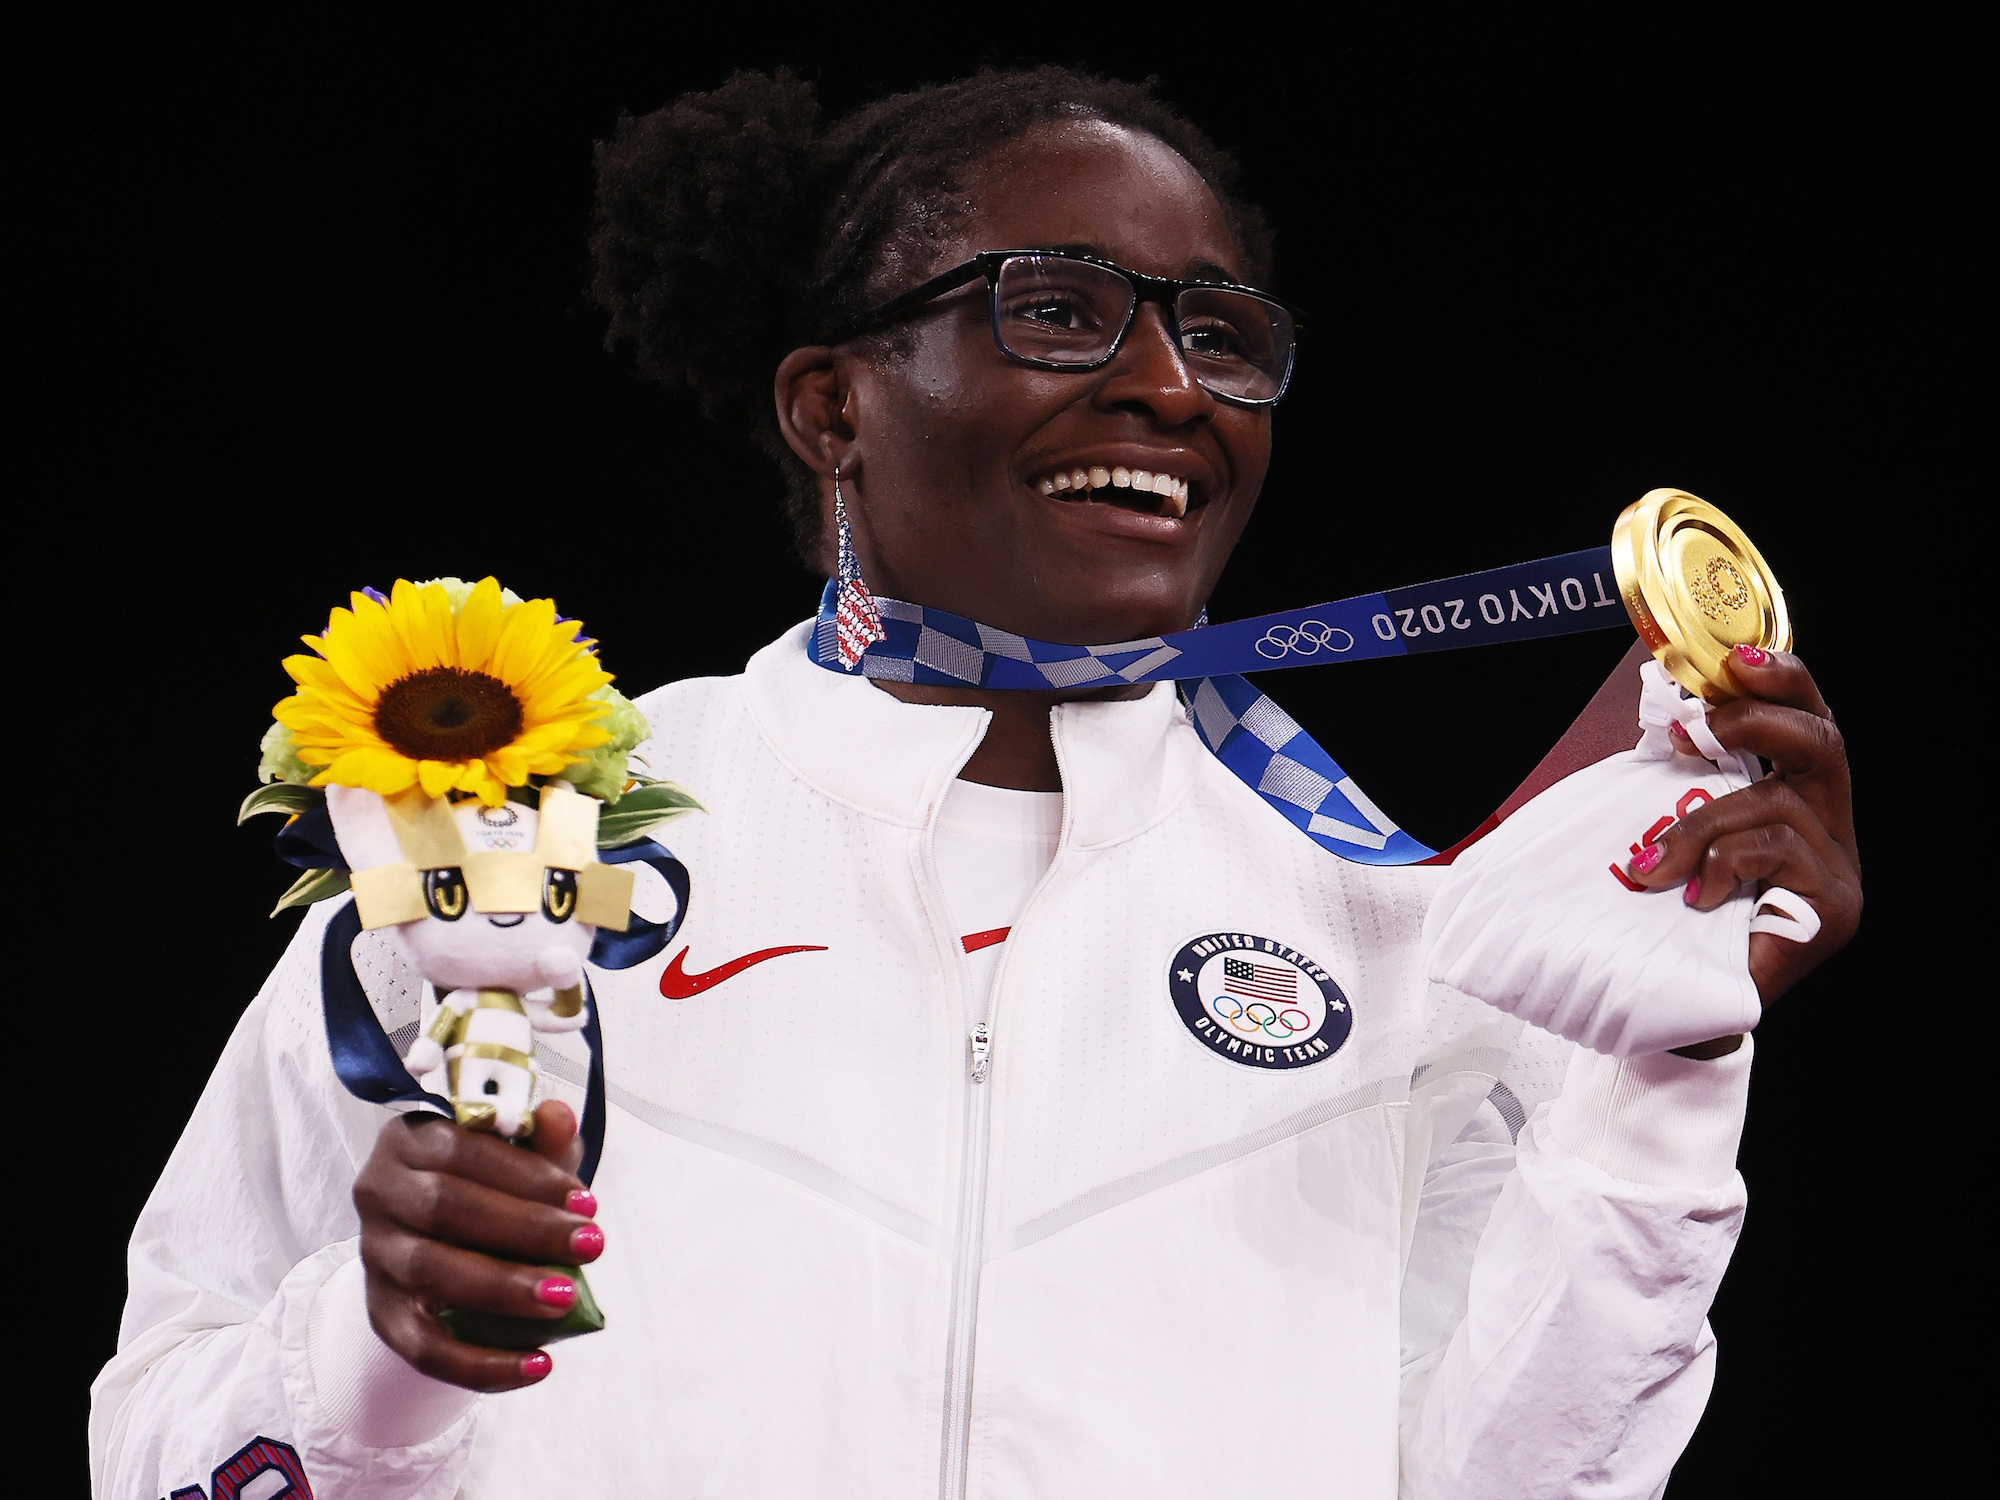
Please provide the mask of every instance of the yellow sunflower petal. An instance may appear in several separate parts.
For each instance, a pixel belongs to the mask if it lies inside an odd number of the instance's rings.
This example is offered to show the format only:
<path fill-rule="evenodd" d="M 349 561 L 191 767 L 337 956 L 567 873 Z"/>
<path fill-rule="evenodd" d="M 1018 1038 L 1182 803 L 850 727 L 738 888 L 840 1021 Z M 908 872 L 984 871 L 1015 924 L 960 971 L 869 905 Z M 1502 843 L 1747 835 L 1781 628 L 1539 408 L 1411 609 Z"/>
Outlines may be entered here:
<path fill-rule="evenodd" d="M 584 751 L 608 742 L 611 737 L 608 731 L 595 724 L 580 723 L 564 726 L 564 733 L 558 738 L 551 740 L 547 747 L 573 752 Z M 531 748 L 544 748 L 538 745 Z"/>
<path fill-rule="evenodd" d="M 339 755 L 312 781 L 312 785 L 332 784 L 361 787 L 387 796 L 405 790 L 416 782 L 416 763 L 392 751 L 368 747 L 355 747 Z"/>
<path fill-rule="evenodd" d="M 458 612 L 455 623 L 458 666 L 467 671 L 489 671 L 488 662 L 500 632 L 503 609 L 500 586 L 495 578 L 488 576 L 476 585 Z"/>
<path fill-rule="evenodd" d="M 369 715 L 346 712 L 340 705 L 321 698 L 302 695 L 301 699 L 281 706 L 283 712 L 274 715 L 297 733 L 308 735 L 332 735 L 337 737 L 361 739 L 373 743 L 380 740 Z"/>
<path fill-rule="evenodd" d="M 574 639 L 573 621 L 556 622 L 553 618 L 553 601 L 530 601 L 549 604 L 549 618 L 546 627 L 537 622 L 532 641 L 532 654 L 526 659 L 509 663 L 511 680 L 526 685 L 575 661 L 589 659 L 587 651 Z"/>
<path fill-rule="evenodd" d="M 548 776 L 558 774 L 569 766 L 582 760 L 583 756 L 553 752 L 535 755 L 526 758 L 527 769 L 532 774 Z"/>
<path fill-rule="evenodd" d="M 603 717 L 609 706 L 589 696 L 602 684 L 595 681 L 592 675 L 572 678 L 530 694 L 518 694 L 524 725 L 533 726 L 560 720 L 582 723 Z"/>
<path fill-rule="evenodd" d="M 418 671 L 455 664 L 451 659 L 455 653 L 448 596 L 440 585 L 432 585 L 422 589 L 400 578 L 393 587 L 388 612 L 389 621 L 411 670 Z"/>
<path fill-rule="evenodd" d="M 552 599 L 526 600 L 506 609 L 487 670 L 503 681 L 511 684 L 520 681 L 533 671 L 553 624 L 555 611 Z"/>
<path fill-rule="evenodd" d="M 490 774 L 506 785 L 524 785 L 528 777 L 528 757 L 511 745 L 487 753 L 483 758 L 483 763 Z"/>
<path fill-rule="evenodd" d="M 316 682 L 308 682 L 299 684 L 299 691 L 282 702 L 297 706 L 300 710 L 357 722 L 366 722 L 372 719 L 372 708 L 337 684 L 329 686 Z"/>
<path fill-rule="evenodd" d="M 329 664 L 318 658 L 293 656 L 285 659 L 286 670 L 305 694 L 314 693 L 352 705 L 356 711 L 367 711 L 365 701 L 353 693 Z"/>
<path fill-rule="evenodd" d="M 514 739 L 511 746 L 530 754 L 588 748 L 605 742 L 609 737 L 608 733 L 591 725 L 556 722 L 525 730 Z"/>
<path fill-rule="evenodd" d="M 556 698 L 577 701 L 592 701 L 590 695 L 612 680 L 611 674 L 603 671 L 592 657 L 580 656 L 575 660 L 559 663 L 546 671 L 516 680 L 515 691 L 526 706 L 545 699 Z M 610 705 L 596 702 L 596 712 L 606 711 Z"/>
<path fill-rule="evenodd" d="M 417 779 L 426 795 L 435 798 L 442 796 L 457 784 L 462 768 L 461 763 L 430 760 L 416 761 Z"/>
<path fill-rule="evenodd" d="M 303 684 L 311 680 L 308 674 L 323 665 L 319 658 L 300 655 L 293 655 L 282 659 L 281 666 L 295 682 Z"/>
<path fill-rule="evenodd" d="M 335 610 L 334 622 L 318 648 L 348 690 L 371 704 L 385 685 L 407 674 L 407 664 L 379 606 L 361 596 L 358 602 L 369 607 L 368 617 Z"/>
<path fill-rule="evenodd" d="M 560 740 L 596 724 L 599 716 L 579 713 L 565 706 L 561 712 L 537 715 L 523 713 L 523 730 L 517 738 L 535 735 L 539 743 L 544 732 L 553 731 Z"/>
<path fill-rule="evenodd" d="M 498 807 L 506 801 L 506 784 L 489 774 L 488 768 L 480 761 L 475 760 L 466 765 L 459 778 L 460 789 L 471 792 L 488 806 Z"/>
<path fill-rule="evenodd" d="M 368 662 L 370 673 L 378 687 L 421 668 L 407 644 L 399 635 L 397 624 L 388 607 L 363 594 L 354 600 L 353 620 L 346 633 L 348 646 Z"/>
<path fill-rule="evenodd" d="M 441 584 L 432 584 L 420 591 L 428 628 L 439 637 L 442 664 L 455 667 L 460 666 L 457 626 L 449 594 Z"/>

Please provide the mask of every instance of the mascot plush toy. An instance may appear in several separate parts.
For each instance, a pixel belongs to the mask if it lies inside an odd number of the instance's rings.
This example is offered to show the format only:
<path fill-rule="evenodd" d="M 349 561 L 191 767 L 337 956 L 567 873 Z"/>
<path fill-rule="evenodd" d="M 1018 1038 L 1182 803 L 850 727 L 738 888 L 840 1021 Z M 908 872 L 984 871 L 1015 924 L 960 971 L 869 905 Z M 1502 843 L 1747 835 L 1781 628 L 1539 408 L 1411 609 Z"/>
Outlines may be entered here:
<path fill-rule="evenodd" d="M 596 835 L 600 804 L 559 781 L 541 788 L 536 809 L 505 802 L 495 809 L 473 798 L 453 805 L 413 789 L 391 799 L 362 788 L 330 787 L 326 800 L 363 929 L 388 928 L 411 965 L 440 996 L 435 1020 L 404 1057 L 405 1066 L 419 1081 L 445 1068 L 449 1100 L 459 1125 L 515 1138 L 531 1132 L 535 1072 L 532 1033 L 581 1030 L 587 1023 L 582 966 L 600 926 L 623 932 L 629 921 L 634 873 L 597 860 Z"/>
<path fill-rule="evenodd" d="M 648 733 L 643 717 L 610 686 L 591 642 L 547 600 L 521 601 L 489 578 L 474 586 L 451 579 L 358 593 L 319 636 L 303 637 L 316 654 L 286 659 L 299 691 L 277 706 L 260 770 L 268 782 L 245 800 L 241 815 L 288 813 L 277 853 L 305 870 L 278 909 L 353 893 L 328 923 L 321 959 L 326 1028 L 336 1073 L 355 1095 L 399 1111 L 427 1111 L 519 1143 L 532 1134 L 538 1083 L 536 1034 L 580 1032 L 590 1057 L 581 1130 L 587 1184 L 601 1154 L 605 1118 L 601 1039 L 585 965 L 623 969 L 658 954 L 686 914 L 687 871 L 647 834 L 663 821 L 699 806 L 681 787 L 637 773 L 631 755 Z M 362 931 L 382 931 L 435 999 L 427 1024 L 399 1057 L 359 981 L 350 950 Z M 569 1314 L 557 1324 L 447 1308 L 441 1316 L 460 1338 L 490 1346 L 529 1348 L 604 1325 L 579 1268 L 559 1267 L 580 1293 Z M 635 881 L 644 868 L 657 874 L 668 909 L 658 920 L 633 912 Z"/>

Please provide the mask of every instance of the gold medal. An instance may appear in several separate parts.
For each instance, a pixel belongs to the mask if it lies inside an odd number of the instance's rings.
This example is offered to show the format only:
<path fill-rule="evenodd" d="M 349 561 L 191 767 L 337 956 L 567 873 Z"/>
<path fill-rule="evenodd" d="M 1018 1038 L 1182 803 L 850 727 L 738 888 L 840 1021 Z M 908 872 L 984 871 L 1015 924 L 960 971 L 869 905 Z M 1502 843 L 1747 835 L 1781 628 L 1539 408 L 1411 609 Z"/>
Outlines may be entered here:
<path fill-rule="evenodd" d="M 1615 525 L 1611 552 L 1617 584 L 1631 620 L 1655 657 L 1684 688 L 1711 702 L 1726 701 L 1738 696 L 1725 665 L 1731 649 L 1742 644 L 1789 651 L 1793 635 L 1782 591 L 1761 555 L 1738 526 L 1714 506 L 1678 489 L 1654 489 L 1626 508 Z"/>

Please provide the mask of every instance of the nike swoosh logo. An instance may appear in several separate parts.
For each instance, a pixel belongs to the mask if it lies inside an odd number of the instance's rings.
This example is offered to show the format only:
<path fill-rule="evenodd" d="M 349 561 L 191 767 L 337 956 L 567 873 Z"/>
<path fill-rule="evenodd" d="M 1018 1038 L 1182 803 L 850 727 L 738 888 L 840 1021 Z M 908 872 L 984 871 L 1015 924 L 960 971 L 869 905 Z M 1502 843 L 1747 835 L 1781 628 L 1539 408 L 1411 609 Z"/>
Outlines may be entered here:
<path fill-rule="evenodd" d="M 714 987 L 755 965 L 776 957 L 799 952 L 827 951 L 825 945 L 793 945 L 770 948 L 749 953 L 706 971 L 689 974 L 683 968 L 688 949 L 684 948 L 676 954 L 661 975 L 659 990 L 664 997 L 673 1000 L 687 999 Z"/>

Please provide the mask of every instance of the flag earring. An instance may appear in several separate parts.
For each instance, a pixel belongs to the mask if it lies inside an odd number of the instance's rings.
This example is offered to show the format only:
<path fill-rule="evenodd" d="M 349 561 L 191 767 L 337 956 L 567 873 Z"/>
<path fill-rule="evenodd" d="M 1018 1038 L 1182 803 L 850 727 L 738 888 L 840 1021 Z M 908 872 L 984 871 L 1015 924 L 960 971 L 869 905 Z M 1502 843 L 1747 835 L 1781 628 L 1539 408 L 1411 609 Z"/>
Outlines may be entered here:
<path fill-rule="evenodd" d="M 839 468 L 834 471 L 834 517 L 837 531 L 836 612 L 836 636 L 839 659 L 843 670 L 854 671 L 868 648 L 886 638 L 879 611 L 862 577 L 844 501 Z"/>

